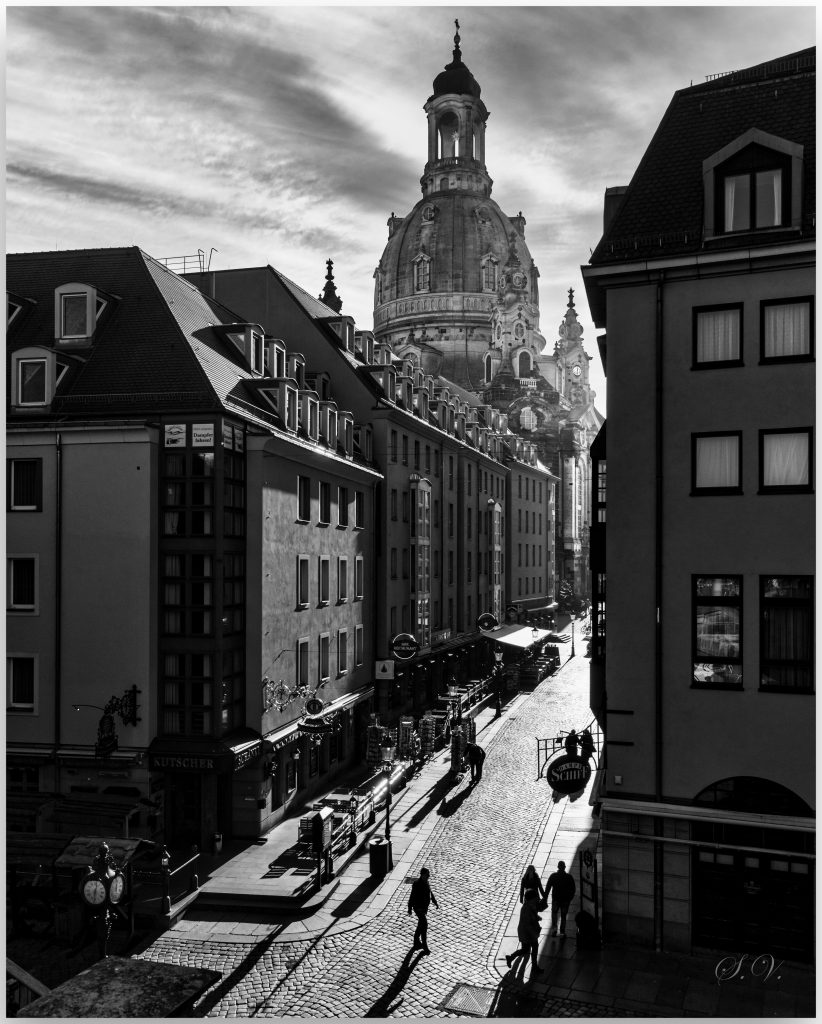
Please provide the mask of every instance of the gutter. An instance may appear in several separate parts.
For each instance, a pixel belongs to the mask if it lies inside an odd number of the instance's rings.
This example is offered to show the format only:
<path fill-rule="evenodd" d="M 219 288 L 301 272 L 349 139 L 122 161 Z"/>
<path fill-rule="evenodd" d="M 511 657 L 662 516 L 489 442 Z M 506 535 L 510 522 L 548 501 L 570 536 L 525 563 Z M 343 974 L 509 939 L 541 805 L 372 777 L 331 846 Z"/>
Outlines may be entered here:
<path fill-rule="evenodd" d="M 663 393 L 664 379 L 663 368 L 664 346 L 664 271 L 660 271 L 656 286 L 655 389 L 655 488 L 654 579 L 656 617 L 654 649 L 654 800 L 661 803 L 663 788 L 662 756 L 663 752 L 663 729 L 662 634 L 662 612 L 663 586 L 662 571 L 664 518 L 663 513 Z M 656 841 L 653 850 L 654 934 L 655 949 L 659 952 L 663 950 L 664 850 L 661 840 Z M 654 835 L 659 840 L 663 834 L 663 820 L 654 817 Z"/>
<path fill-rule="evenodd" d="M 55 644 L 54 667 L 54 725 L 55 747 L 54 753 L 55 767 L 55 783 L 59 788 L 59 780 L 57 780 L 57 752 L 61 744 L 61 683 L 62 661 L 61 655 L 62 643 L 62 534 L 63 530 L 62 519 L 63 514 L 62 499 L 63 450 L 61 433 L 57 431 L 55 440 L 56 458 L 55 535 L 55 565 L 56 569 L 55 592 Z"/>

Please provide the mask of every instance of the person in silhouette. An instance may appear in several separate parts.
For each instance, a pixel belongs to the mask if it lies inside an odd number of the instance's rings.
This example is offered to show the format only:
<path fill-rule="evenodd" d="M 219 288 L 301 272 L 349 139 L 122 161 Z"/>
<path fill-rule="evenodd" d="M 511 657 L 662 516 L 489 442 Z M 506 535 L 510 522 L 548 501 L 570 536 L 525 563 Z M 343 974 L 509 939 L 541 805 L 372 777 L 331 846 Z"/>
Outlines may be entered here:
<path fill-rule="evenodd" d="M 472 783 L 478 783 L 482 777 L 483 764 L 486 756 L 484 749 L 474 742 L 467 742 L 465 748 L 466 756 L 470 769 Z"/>
<path fill-rule="evenodd" d="M 431 954 L 427 942 L 428 923 L 427 918 L 428 911 L 431 901 L 437 909 L 438 903 L 430 887 L 429 881 L 430 871 L 424 867 L 420 871 L 420 876 L 412 885 L 408 903 L 408 914 L 415 913 L 417 917 L 417 925 L 414 935 L 413 949 L 420 948 L 425 955 Z"/>
<path fill-rule="evenodd" d="M 580 742 L 581 753 L 586 760 L 590 760 L 594 753 L 595 748 L 593 738 L 590 730 L 586 728 L 581 735 Z"/>
<path fill-rule="evenodd" d="M 524 894 L 524 898 L 520 913 L 517 930 L 520 947 L 511 954 L 506 956 L 506 963 L 510 970 L 513 962 L 523 956 L 531 958 L 531 976 L 543 973 L 537 965 L 538 948 L 541 923 L 541 919 L 538 913 L 538 893 L 536 889 L 527 889 Z"/>
<path fill-rule="evenodd" d="M 572 729 L 567 736 L 564 744 L 566 753 L 570 756 L 574 757 L 577 756 L 577 751 L 579 740 L 579 738 L 575 730 Z"/>
<path fill-rule="evenodd" d="M 565 936 L 566 923 L 568 910 L 576 890 L 575 882 L 572 876 L 566 872 L 566 866 L 564 861 L 559 861 L 556 872 L 550 875 L 545 889 L 546 897 L 552 893 L 551 922 L 551 936 L 556 935 L 558 918 L 560 935 Z"/>
<path fill-rule="evenodd" d="M 543 885 L 533 864 L 531 864 L 526 869 L 521 881 L 520 890 L 520 903 L 524 903 L 524 894 L 529 889 L 533 889 L 537 890 L 540 901 L 545 899 L 545 893 Z"/>

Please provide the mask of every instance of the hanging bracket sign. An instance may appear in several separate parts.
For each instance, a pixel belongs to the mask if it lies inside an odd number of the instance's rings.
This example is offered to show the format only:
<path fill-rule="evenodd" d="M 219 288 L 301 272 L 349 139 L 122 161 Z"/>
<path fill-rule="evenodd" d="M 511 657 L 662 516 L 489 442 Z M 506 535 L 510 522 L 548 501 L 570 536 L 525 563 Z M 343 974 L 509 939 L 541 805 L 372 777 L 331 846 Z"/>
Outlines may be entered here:
<path fill-rule="evenodd" d="M 412 635 L 408 633 L 400 633 L 391 640 L 390 647 L 392 653 L 397 659 L 405 661 L 413 659 L 419 651 L 420 645 L 416 638 Z"/>
<path fill-rule="evenodd" d="M 476 622 L 477 628 L 482 631 L 489 631 L 495 629 L 499 624 L 497 619 L 491 612 L 486 612 L 479 616 Z"/>
<path fill-rule="evenodd" d="M 591 776 L 591 767 L 587 760 L 583 760 L 577 757 L 566 755 L 558 758 L 549 764 L 546 773 L 546 779 L 553 789 L 560 793 L 568 795 L 579 792 L 585 788 Z"/>

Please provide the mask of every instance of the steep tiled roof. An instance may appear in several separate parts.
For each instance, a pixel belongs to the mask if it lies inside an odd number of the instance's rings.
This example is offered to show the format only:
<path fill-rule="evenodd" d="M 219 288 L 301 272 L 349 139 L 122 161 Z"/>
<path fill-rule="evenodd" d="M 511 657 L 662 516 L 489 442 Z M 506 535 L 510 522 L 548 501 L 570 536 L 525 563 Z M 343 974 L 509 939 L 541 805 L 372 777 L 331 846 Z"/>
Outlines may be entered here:
<path fill-rule="evenodd" d="M 278 276 L 288 290 L 312 318 L 319 319 L 338 317 L 339 313 L 303 289 L 280 272 L 272 268 L 273 272 Z"/>
<path fill-rule="evenodd" d="M 667 256 L 698 251 L 703 247 L 703 162 L 752 127 L 804 146 L 802 236 L 814 237 L 815 179 L 815 47 L 803 51 L 676 92 L 616 212 L 591 258 L 592 264 Z M 783 239 L 779 232 L 769 234 L 768 243 Z"/>
<path fill-rule="evenodd" d="M 60 391 L 52 406 L 54 412 L 69 414 L 101 412 L 201 409 L 217 409 L 243 378 L 251 375 L 238 352 L 215 332 L 212 325 L 236 322 L 240 319 L 135 247 L 17 254 L 7 257 L 8 288 L 37 302 L 18 331 L 10 332 L 9 346 L 31 345 L 54 346 L 54 289 L 72 281 L 89 284 L 113 297 L 98 323 L 92 348 L 77 354 L 85 363 Z"/>

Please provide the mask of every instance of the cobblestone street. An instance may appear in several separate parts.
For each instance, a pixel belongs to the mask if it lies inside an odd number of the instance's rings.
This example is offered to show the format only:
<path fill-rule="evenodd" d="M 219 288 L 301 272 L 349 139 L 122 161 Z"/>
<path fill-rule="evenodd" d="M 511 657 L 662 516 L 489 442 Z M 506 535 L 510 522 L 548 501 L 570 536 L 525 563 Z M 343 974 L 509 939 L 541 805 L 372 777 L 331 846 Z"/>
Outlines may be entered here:
<path fill-rule="evenodd" d="M 517 909 L 521 872 L 547 837 L 553 844 L 564 800 L 554 804 L 546 781 L 537 779 L 537 739 L 589 724 L 588 701 L 588 660 L 578 654 L 530 694 L 520 694 L 488 740 L 482 735 L 491 724 L 481 722 L 477 739 L 488 751 L 482 783 L 471 789 L 466 777 L 429 811 L 439 818 L 424 849 L 410 865 L 403 863 L 394 868 L 412 880 L 424 864 L 431 870 L 431 885 L 441 907 L 430 911 L 429 957 L 411 949 L 415 919 L 407 914 L 407 887 L 402 885 L 380 913 L 358 929 L 332 923 L 319 937 L 293 942 L 277 942 L 276 923 L 269 936 L 245 941 L 234 931 L 230 942 L 189 937 L 173 928 L 140 954 L 147 959 L 213 968 L 223 973 L 223 983 L 205 997 L 204 1009 L 213 1016 L 309 1017 L 355 1016 L 360 1017 L 451 1016 L 444 1004 L 457 983 L 497 989 L 506 971 L 504 954 L 515 948 L 510 926 Z M 581 843 L 593 843 L 584 827 L 559 843 L 570 870 L 577 872 L 571 857 Z M 394 823 L 395 834 L 420 824 L 409 808 Z M 590 816 L 587 794 L 578 800 L 583 820 Z M 568 1006 L 568 1015 L 579 1015 L 579 1006 Z"/>

